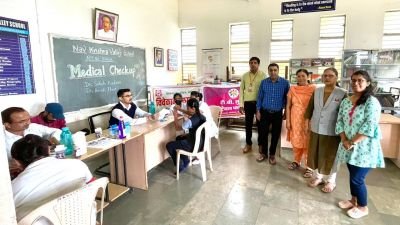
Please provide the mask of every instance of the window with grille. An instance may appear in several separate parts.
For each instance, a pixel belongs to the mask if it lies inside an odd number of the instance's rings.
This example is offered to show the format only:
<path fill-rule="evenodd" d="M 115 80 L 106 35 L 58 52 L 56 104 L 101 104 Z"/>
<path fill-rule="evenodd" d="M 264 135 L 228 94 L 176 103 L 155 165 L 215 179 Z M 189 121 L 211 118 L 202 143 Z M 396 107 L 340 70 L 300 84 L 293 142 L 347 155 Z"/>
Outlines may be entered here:
<path fill-rule="evenodd" d="M 181 29 L 181 47 L 182 67 L 182 82 L 186 82 L 189 81 L 189 74 L 193 80 L 196 77 L 197 73 L 197 59 L 196 55 L 197 51 L 196 46 L 196 30 L 195 28 L 192 28 L 188 29 Z"/>
<path fill-rule="evenodd" d="M 338 70 L 339 78 L 340 80 L 341 74 L 342 56 L 344 47 L 345 35 L 345 31 L 346 15 L 341 15 L 339 16 L 331 16 L 321 17 L 320 22 L 320 28 L 319 51 L 319 57 L 324 58 L 335 58 L 335 63 L 334 67 Z M 323 74 L 324 67 L 320 67 L 318 73 Z"/>
<path fill-rule="evenodd" d="M 249 66 L 248 62 L 250 57 L 249 56 L 250 34 L 250 27 L 249 23 L 241 23 L 239 24 L 231 24 L 230 27 L 230 65 L 234 70 L 234 74 L 232 70 L 232 77 L 239 77 L 249 70 Z"/>
<path fill-rule="evenodd" d="M 271 22 L 271 35 L 270 58 L 270 62 L 279 64 L 279 75 L 284 77 L 285 73 L 285 67 L 289 66 L 289 61 L 292 57 L 293 30 L 293 20 L 275 20 Z"/>
<path fill-rule="evenodd" d="M 385 12 L 384 21 L 383 39 L 382 44 L 382 49 L 399 49 L 400 47 L 400 11 L 387 11 L 389 12 Z"/>

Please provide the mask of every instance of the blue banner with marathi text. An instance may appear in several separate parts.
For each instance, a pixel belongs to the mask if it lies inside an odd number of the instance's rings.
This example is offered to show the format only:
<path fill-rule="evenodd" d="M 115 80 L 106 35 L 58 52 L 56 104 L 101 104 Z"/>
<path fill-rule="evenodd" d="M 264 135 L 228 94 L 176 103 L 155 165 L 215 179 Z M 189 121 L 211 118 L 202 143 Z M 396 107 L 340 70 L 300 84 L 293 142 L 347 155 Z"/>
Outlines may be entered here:
<path fill-rule="evenodd" d="M 327 11 L 331 11 L 335 10 L 336 2 L 335 0 L 304 0 L 302 1 L 298 1 L 282 2 L 281 5 L 281 15 L 289 14 L 304 13 L 312 12 Z"/>

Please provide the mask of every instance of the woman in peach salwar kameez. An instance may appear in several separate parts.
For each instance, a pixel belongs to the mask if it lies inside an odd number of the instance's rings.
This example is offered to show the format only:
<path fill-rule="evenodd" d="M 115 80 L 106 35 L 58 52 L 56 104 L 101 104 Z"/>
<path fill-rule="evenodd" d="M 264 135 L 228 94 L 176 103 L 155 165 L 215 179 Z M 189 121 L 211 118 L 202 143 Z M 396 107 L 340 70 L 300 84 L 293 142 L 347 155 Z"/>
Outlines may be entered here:
<path fill-rule="evenodd" d="M 312 94 L 315 89 L 315 85 L 308 85 L 308 71 L 304 69 L 300 69 L 296 72 L 297 80 L 297 86 L 292 86 L 288 92 L 286 110 L 286 116 L 287 140 L 290 141 L 293 147 L 294 161 L 287 167 L 291 170 L 294 170 L 300 167 L 301 161 L 303 157 L 305 161 L 307 160 L 308 134 L 305 130 L 305 122 L 304 115 L 310 99 Z M 308 178 L 312 176 L 312 170 L 308 167 L 302 177 Z M 304 165 L 307 165 L 306 161 Z"/>

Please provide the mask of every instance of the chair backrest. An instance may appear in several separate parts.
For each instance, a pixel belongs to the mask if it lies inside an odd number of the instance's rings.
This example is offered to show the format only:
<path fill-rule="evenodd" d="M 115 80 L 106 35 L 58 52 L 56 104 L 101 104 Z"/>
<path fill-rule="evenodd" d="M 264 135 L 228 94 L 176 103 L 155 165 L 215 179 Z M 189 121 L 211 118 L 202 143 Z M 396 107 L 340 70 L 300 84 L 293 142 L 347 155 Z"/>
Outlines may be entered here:
<path fill-rule="evenodd" d="M 203 131 L 204 133 L 204 142 L 203 151 L 209 150 L 210 145 L 209 147 L 210 138 L 208 132 L 209 126 L 210 128 L 210 123 L 206 121 L 202 125 L 198 127 L 196 131 L 195 144 L 193 150 L 193 154 L 197 154 L 198 151 L 203 149 L 198 149 L 202 146 L 200 146 L 201 140 L 201 135 Z"/>
<path fill-rule="evenodd" d="M 91 133 L 94 133 L 95 128 L 101 127 L 103 130 L 108 128 L 109 126 L 109 120 L 111 115 L 111 111 L 107 111 L 105 112 L 99 113 L 88 117 L 88 120 Z"/>
<path fill-rule="evenodd" d="M 100 224 L 103 222 L 103 213 L 105 190 L 109 180 L 105 176 L 92 182 L 79 189 L 62 196 L 49 202 L 48 202 L 34 210 L 18 222 L 18 225 L 39 225 L 43 224 L 54 225 L 70 225 L 74 224 L 85 225 L 96 225 L 96 204 L 95 199 L 99 189 L 102 188 Z"/>
<path fill-rule="evenodd" d="M 222 107 L 213 105 L 214 106 L 209 106 L 213 119 L 219 130 L 220 121 L 220 117 L 222 112 Z"/>

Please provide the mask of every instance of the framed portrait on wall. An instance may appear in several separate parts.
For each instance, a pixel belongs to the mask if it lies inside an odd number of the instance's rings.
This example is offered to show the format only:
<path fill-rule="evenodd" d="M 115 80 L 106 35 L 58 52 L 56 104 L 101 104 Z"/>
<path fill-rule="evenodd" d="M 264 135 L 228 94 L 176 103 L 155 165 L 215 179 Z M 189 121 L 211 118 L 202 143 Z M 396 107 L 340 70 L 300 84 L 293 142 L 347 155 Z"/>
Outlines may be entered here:
<path fill-rule="evenodd" d="M 154 66 L 157 67 L 163 67 L 164 65 L 164 50 L 162 48 L 154 47 Z"/>
<path fill-rule="evenodd" d="M 95 17 L 94 28 L 95 26 L 94 33 L 94 39 L 108 41 L 112 42 L 116 42 L 117 40 L 118 27 L 119 15 L 114 13 L 103 10 L 96 8 L 95 9 Z"/>

